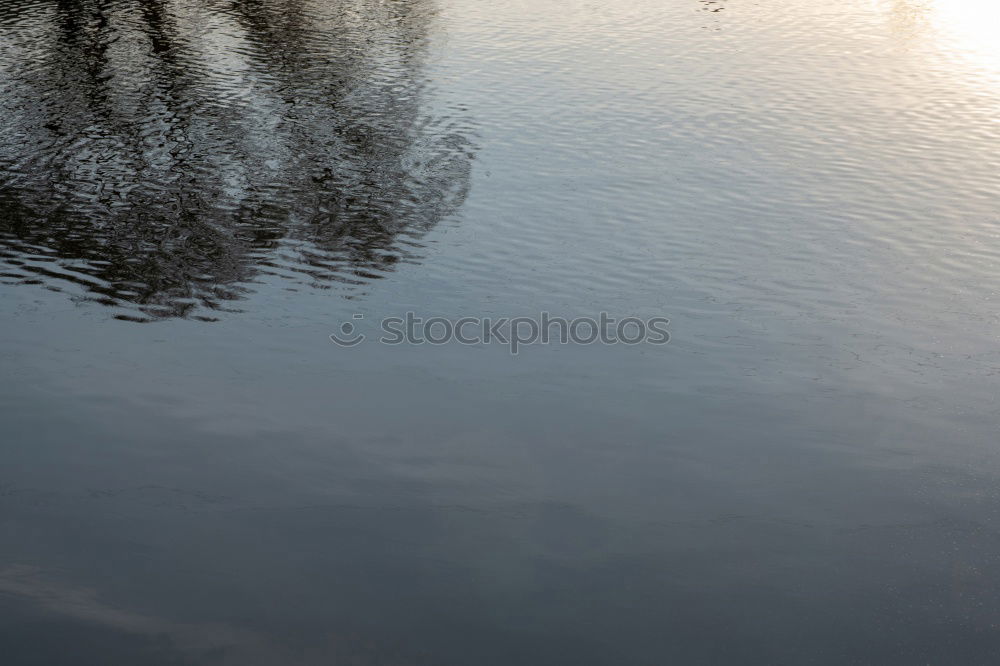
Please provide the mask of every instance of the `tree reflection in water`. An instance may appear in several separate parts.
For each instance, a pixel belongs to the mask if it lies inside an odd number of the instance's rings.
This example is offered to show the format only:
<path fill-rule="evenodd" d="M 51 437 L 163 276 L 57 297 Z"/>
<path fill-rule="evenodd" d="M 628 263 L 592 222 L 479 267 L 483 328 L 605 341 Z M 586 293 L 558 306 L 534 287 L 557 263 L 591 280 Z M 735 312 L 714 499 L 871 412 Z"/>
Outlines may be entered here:
<path fill-rule="evenodd" d="M 427 0 L 387 3 L 353 0 L 56 0 L 50 3 L 0 0 L 0 237 L 5 282 L 42 282 L 54 290 L 72 281 L 98 302 L 131 308 L 122 318 L 143 320 L 175 316 L 211 319 L 206 309 L 221 309 L 264 275 L 274 274 L 319 287 L 339 283 L 349 290 L 392 269 L 396 262 L 418 258 L 420 236 L 463 203 L 473 154 L 470 128 L 460 114 L 430 103 L 423 62 L 435 19 L 434 7 Z"/>

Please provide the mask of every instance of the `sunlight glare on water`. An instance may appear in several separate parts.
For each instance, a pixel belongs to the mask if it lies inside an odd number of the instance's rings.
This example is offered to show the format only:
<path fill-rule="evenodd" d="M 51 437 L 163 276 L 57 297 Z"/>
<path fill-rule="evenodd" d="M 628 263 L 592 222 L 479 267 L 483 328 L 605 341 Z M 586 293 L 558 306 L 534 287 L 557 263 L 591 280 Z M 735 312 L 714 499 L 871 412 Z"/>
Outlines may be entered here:
<path fill-rule="evenodd" d="M 982 74 L 991 77 L 996 82 L 1000 77 L 1000 3 L 989 0 L 909 0 L 910 8 L 906 9 L 907 0 L 898 0 L 903 12 L 909 11 L 925 15 L 941 51 L 950 52 L 967 61 L 967 65 Z"/>

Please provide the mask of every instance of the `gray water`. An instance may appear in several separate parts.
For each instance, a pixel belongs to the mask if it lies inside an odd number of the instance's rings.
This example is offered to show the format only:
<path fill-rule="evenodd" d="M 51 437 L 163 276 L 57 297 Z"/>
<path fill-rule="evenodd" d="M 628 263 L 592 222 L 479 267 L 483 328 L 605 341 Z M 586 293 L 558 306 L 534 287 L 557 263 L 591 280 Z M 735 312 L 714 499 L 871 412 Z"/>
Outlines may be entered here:
<path fill-rule="evenodd" d="M 0 661 L 5 665 L 120 665 L 899 664 L 995 664 L 1000 657 L 1000 462 L 997 393 L 1000 370 L 1000 8 L 984 0 L 563 0 L 0 0 L 0 582 Z M 411 312 L 427 316 L 669 317 L 669 345 L 534 344 L 513 355 L 502 344 L 382 345 L 374 339 L 379 319 Z M 344 321 L 371 336 L 351 349 L 330 342 Z"/>

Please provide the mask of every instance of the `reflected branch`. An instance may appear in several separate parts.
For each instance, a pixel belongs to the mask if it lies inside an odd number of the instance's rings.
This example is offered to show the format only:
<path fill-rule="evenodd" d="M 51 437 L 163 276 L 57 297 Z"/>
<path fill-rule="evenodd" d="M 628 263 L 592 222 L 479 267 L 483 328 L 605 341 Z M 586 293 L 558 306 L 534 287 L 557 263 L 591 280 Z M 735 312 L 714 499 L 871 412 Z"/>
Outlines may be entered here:
<path fill-rule="evenodd" d="M 14 120 L 0 132 L 0 244 L 6 282 L 40 282 L 56 290 L 71 284 L 99 302 L 132 309 L 122 318 L 141 319 L 181 316 L 209 318 L 245 293 L 263 273 L 317 286 L 338 284 L 349 290 L 381 276 L 401 261 L 418 259 L 419 237 L 460 206 L 466 194 L 473 151 L 468 125 L 430 111 L 422 68 L 435 11 L 429 2 L 372 3 L 307 0 L 239 0 L 207 4 L 190 0 L 57 0 L 54 13 L 41 5 L 21 6 L 16 17 L 0 23 L 0 41 L 10 38 L 19 67 L 0 72 L 0 111 Z"/>

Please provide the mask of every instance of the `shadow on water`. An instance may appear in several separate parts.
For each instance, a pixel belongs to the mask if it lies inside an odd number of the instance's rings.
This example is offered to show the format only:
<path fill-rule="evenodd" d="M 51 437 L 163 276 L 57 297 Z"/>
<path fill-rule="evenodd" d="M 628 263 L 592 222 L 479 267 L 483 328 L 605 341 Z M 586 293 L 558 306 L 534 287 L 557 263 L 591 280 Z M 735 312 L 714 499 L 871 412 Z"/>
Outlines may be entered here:
<path fill-rule="evenodd" d="M 49 2 L 0 0 L 0 185 L 0 280 L 82 290 L 86 298 L 128 310 L 118 318 L 141 320 L 179 316 L 206 319 L 271 274 L 320 288 L 340 286 L 349 294 L 403 262 L 419 260 L 422 234 L 463 204 L 473 153 L 470 128 L 459 113 L 432 106 L 422 70 L 436 14 L 430 1 L 371 3 L 360 0 L 53 0 Z"/>

